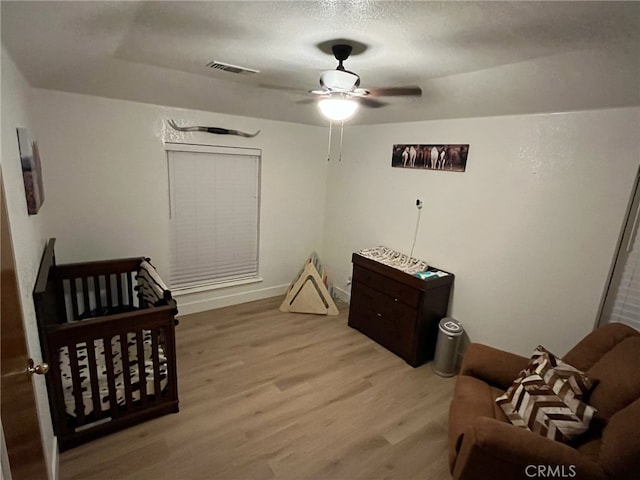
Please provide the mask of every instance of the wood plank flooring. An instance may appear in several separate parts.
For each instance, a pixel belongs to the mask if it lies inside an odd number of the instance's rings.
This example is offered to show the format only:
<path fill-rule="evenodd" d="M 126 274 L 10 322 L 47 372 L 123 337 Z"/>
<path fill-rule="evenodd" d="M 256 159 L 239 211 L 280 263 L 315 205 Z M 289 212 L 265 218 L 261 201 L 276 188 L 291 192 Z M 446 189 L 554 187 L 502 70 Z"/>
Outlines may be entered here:
<path fill-rule="evenodd" d="M 333 317 L 278 312 L 281 297 L 181 317 L 177 332 L 180 413 L 169 415 L 111 435 L 63 453 L 60 464 L 60 480 L 100 479 L 119 480 L 184 480 L 353 479 L 444 480 L 450 478 L 447 465 L 447 413 L 455 380 L 438 377 L 427 364 L 415 369 L 365 336 L 347 326 L 348 306 L 341 306 L 339 316 Z"/>

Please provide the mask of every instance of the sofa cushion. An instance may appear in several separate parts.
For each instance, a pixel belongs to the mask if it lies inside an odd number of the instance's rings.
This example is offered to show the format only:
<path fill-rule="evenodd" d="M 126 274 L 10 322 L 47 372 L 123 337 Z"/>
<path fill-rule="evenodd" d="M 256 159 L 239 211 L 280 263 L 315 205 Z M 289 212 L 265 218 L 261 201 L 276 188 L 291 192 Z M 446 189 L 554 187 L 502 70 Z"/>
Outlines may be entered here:
<path fill-rule="evenodd" d="M 538 346 L 534 352 L 528 365 L 504 394 L 496 399 L 496 402 L 504 412 L 512 424 L 531 430 L 554 440 L 566 442 L 586 432 L 596 410 L 580 400 L 594 385 L 586 374 L 563 362 L 542 346 Z"/>
<path fill-rule="evenodd" d="M 608 474 L 611 479 L 622 480 L 631 479 L 636 480 L 640 471 L 640 443 L 637 438 L 640 430 L 640 397 L 628 406 L 612 415 L 605 430 L 603 431 L 601 448 L 598 460 L 602 467 Z"/>
<path fill-rule="evenodd" d="M 588 372 L 589 376 L 599 382 L 590 395 L 589 403 L 598 409 L 601 416 L 607 418 L 629 405 L 640 397 L 640 336 L 631 336 L 623 340 L 605 354 Z"/>

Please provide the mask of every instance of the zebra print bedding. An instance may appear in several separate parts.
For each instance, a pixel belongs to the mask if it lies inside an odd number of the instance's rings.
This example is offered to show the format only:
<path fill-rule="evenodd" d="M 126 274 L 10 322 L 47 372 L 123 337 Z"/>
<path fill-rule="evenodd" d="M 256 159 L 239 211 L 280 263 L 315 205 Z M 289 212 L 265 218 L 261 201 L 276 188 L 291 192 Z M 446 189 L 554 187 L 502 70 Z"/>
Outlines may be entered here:
<path fill-rule="evenodd" d="M 87 346 L 84 342 L 78 344 L 76 350 L 80 376 L 85 417 L 93 411 L 93 405 L 90 374 L 88 359 Z M 76 418 L 76 409 L 73 391 L 73 384 L 69 354 L 69 349 L 65 346 L 59 350 L 59 359 L 66 411 L 70 415 Z M 98 382 L 102 411 L 110 410 L 109 391 L 105 361 L 104 341 L 95 339 L 94 345 L 98 376 Z M 111 343 L 116 390 L 116 397 L 118 405 L 126 405 L 121 342 L 118 336 L 112 338 Z M 133 402 L 140 400 L 140 372 L 137 351 L 136 335 L 130 332 L 127 336 L 127 349 L 131 382 L 133 388 L 132 397 Z M 144 329 L 143 346 L 144 353 L 143 366 L 143 372 L 146 383 L 146 391 L 148 395 L 155 395 L 155 383 L 152 356 L 152 340 L 150 331 Z M 162 345 L 158 345 L 160 381 L 161 390 L 165 390 L 167 383 L 167 359 Z"/>
<path fill-rule="evenodd" d="M 171 299 L 171 293 L 157 272 L 156 268 L 150 263 L 149 259 L 145 259 L 141 263 L 138 269 L 136 276 L 138 283 L 136 289 L 147 304 L 157 306 L 167 304 L 167 299 Z"/>
<path fill-rule="evenodd" d="M 358 254 L 362 256 L 412 275 L 425 271 L 429 268 L 427 262 L 407 255 L 383 246 L 379 246 L 373 248 L 363 249 L 357 252 Z"/>

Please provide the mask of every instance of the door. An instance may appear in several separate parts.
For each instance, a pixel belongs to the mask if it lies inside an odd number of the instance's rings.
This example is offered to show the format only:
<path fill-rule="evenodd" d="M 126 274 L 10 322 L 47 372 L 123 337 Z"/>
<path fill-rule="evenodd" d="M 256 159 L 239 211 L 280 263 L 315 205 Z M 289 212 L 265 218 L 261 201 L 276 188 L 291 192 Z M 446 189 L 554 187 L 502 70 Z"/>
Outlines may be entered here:
<path fill-rule="evenodd" d="M 1 175 L 0 174 L 1 220 L 1 287 L 0 291 L 1 373 L 1 419 L 11 471 L 11 480 L 47 480 L 47 471 L 36 407 L 36 401 L 31 379 L 27 372 L 27 367 L 29 361 L 18 290 L 13 250 L 10 238 L 6 204 Z"/>

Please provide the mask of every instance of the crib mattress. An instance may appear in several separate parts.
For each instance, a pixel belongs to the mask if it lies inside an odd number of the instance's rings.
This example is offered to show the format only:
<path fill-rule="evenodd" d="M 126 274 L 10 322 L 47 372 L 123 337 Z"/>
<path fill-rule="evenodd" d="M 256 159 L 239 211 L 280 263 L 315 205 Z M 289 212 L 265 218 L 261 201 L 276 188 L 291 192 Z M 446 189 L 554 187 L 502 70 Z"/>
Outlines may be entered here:
<path fill-rule="evenodd" d="M 79 343 L 76 347 L 84 408 L 84 416 L 88 415 L 94 410 L 88 357 L 86 343 Z M 76 408 L 74 396 L 72 376 L 68 348 L 63 346 L 60 350 L 59 360 L 66 412 L 71 416 L 76 417 Z M 100 405 L 102 411 L 108 411 L 110 407 L 109 389 L 104 349 L 104 342 L 100 340 L 94 340 L 94 347 L 97 366 L 98 386 L 100 393 Z M 113 359 L 117 404 L 122 406 L 126 404 L 125 394 L 121 343 L 119 337 L 113 337 L 111 341 L 111 348 Z M 135 333 L 128 333 L 127 338 L 127 346 L 133 401 L 140 400 L 140 376 Z M 147 395 L 155 395 L 155 382 L 152 355 L 152 340 L 150 332 L 145 330 L 143 339 L 145 383 Z M 167 359 L 161 344 L 158 347 L 160 382 L 161 390 L 165 390 L 167 383 Z"/>

